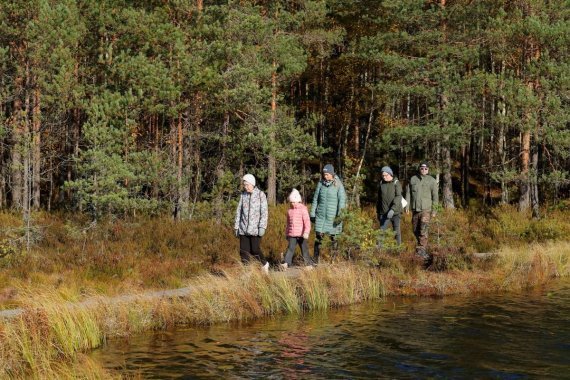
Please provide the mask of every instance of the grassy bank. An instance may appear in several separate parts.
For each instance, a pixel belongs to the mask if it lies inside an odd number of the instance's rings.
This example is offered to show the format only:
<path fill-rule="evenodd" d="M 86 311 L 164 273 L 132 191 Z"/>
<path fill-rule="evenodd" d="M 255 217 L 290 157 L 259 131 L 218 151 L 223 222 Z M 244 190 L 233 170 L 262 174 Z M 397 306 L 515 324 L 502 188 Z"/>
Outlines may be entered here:
<path fill-rule="evenodd" d="M 186 284 L 197 289 L 190 296 L 173 299 L 143 299 L 113 304 L 104 297 L 90 307 L 62 308 L 60 297 L 55 293 L 28 299 L 26 312 L 18 318 L 0 325 L 0 377 L 67 377 L 104 378 L 110 376 L 87 359 L 82 354 L 102 344 L 107 338 L 132 335 L 143 331 L 164 329 L 182 325 L 196 325 L 256 318 L 286 313 L 301 313 L 307 311 L 322 310 L 369 300 L 377 300 L 389 295 L 434 295 L 465 294 L 517 290 L 542 284 L 554 277 L 570 276 L 570 243 L 560 242 L 533 245 L 521 250 L 503 249 L 490 259 L 472 263 L 473 270 L 452 270 L 441 272 L 424 271 L 409 261 L 411 257 L 387 258 L 388 267 L 372 268 L 346 262 L 318 267 L 315 271 L 301 272 L 300 277 L 288 277 L 278 273 L 266 277 L 257 267 L 235 268 L 226 271 L 221 275 L 202 275 Z"/>
<path fill-rule="evenodd" d="M 409 227 L 409 216 L 404 216 L 403 231 L 404 247 L 399 250 L 378 250 L 363 243 L 351 248 L 353 254 L 346 260 L 340 259 L 333 265 L 323 265 L 311 272 L 303 272 L 296 279 L 276 274 L 264 277 L 257 267 L 244 268 L 237 264 L 237 240 L 232 238 L 228 227 L 207 220 L 175 223 L 167 219 L 147 219 L 135 221 L 109 221 L 93 226 L 79 219 L 67 219 L 63 216 L 38 215 L 35 220 L 42 228 L 37 231 L 37 242 L 30 252 L 16 250 L 0 260 L 1 296 L 4 308 L 12 306 L 25 307 L 25 312 L 16 319 L 0 322 L 0 377 L 75 378 L 105 378 L 110 376 L 83 354 L 99 346 L 108 338 L 173 327 L 250 319 L 285 313 L 299 313 L 380 299 L 388 295 L 421 296 L 464 294 L 517 290 L 545 283 L 552 277 L 570 276 L 570 243 L 563 240 L 570 232 L 570 224 L 565 211 L 549 211 L 548 218 L 535 222 L 507 207 L 490 210 L 439 213 L 431 228 L 432 252 L 436 258 L 430 270 L 423 270 L 413 257 L 414 244 Z M 286 209 L 281 206 L 271 210 L 271 224 L 263 243 L 264 249 L 275 263 L 284 249 L 283 229 Z M 173 299 L 141 299 L 110 303 L 106 296 L 141 293 L 146 290 L 190 286 L 196 289 L 190 296 Z M 373 240 L 372 209 L 351 216 L 354 226 L 346 225 L 346 235 L 359 241 Z M 0 220 L 4 228 L 4 239 L 18 229 L 18 217 L 2 213 Z M 101 297 L 89 307 L 65 308 L 61 305 L 67 301 L 76 302 Z M 473 252 L 490 252 L 495 255 L 472 255 Z"/>

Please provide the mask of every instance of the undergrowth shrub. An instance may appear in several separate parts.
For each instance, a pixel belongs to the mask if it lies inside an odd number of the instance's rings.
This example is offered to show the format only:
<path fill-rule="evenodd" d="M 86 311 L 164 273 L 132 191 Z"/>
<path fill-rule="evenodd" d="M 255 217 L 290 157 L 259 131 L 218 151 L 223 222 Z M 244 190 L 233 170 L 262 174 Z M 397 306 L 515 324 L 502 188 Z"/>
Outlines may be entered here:
<path fill-rule="evenodd" d="M 563 236 L 563 232 L 559 225 L 551 221 L 546 219 L 535 221 L 531 221 L 527 226 L 521 233 L 520 237 L 527 242 L 542 242 L 550 240 L 555 240 Z"/>
<path fill-rule="evenodd" d="M 7 239 L 2 239 L 4 240 L 0 240 L 0 259 L 3 258 L 8 255 L 12 255 L 16 253 L 16 249 L 11 241 Z"/>
<path fill-rule="evenodd" d="M 388 255 L 396 255 L 404 251 L 404 246 L 398 246 L 395 237 L 394 231 L 390 228 L 384 231 L 379 229 L 374 217 L 366 210 L 351 210 L 345 209 L 341 214 L 340 219 L 343 223 L 343 232 L 337 236 L 338 245 L 337 249 L 344 258 L 358 261 L 366 265 L 375 266 L 392 265 Z M 330 248 L 330 243 L 324 246 Z"/>
<path fill-rule="evenodd" d="M 472 269 L 471 260 L 462 247 L 437 247 L 437 249 L 432 252 L 433 258 L 431 265 L 429 269 L 435 271 L 458 270 L 467 270 Z"/>
<path fill-rule="evenodd" d="M 339 219 L 343 224 L 343 232 L 337 237 L 338 249 L 345 254 L 348 258 L 352 257 L 352 252 L 358 250 L 361 257 L 366 257 L 376 249 L 379 239 L 379 232 L 374 226 L 374 221 L 359 209 L 353 210 L 344 209 Z"/>

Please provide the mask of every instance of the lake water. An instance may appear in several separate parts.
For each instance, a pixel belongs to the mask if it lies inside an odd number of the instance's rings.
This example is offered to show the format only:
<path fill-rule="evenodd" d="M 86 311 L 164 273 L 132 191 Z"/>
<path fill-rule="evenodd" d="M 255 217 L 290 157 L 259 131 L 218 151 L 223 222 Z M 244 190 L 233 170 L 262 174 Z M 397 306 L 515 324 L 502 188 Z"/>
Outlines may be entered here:
<path fill-rule="evenodd" d="M 333 310 L 326 313 L 276 317 L 244 323 L 185 329 L 142 335 L 126 340 L 110 340 L 105 347 L 94 352 L 93 356 L 106 367 L 127 375 L 158 379 L 173 378 L 268 378 L 272 379 L 389 378 L 481 378 L 508 379 L 545 378 L 570 379 L 570 281 L 566 280 L 525 293 L 439 298 L 398 298 Z"/>

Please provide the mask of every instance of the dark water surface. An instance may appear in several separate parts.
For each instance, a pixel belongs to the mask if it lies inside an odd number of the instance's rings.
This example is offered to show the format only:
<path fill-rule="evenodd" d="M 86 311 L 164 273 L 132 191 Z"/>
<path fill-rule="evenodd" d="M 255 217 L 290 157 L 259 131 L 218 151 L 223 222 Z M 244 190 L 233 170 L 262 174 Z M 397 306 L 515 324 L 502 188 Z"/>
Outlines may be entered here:
<path fill-rule="evenodd" d="M 240 324 L 226 324 L 203 328 L 195 328 L 137 336 L 128 340 L 112 340 L 92 355 L 106 367 L 124 374 L 152 378 L 262 378 L 285 379 L 376 378 L 488 378 L 506 379 L 547 378 L 570 379 L 570 281 L 566 280 L 544 288 L 518 294 L 497 294 L 472 297 L 449 297 L 441 299 L 388 299 L 382 303 L 371 303 L 330 311 L 325 314 L 313 314 L 298 316 L 282 316 Z"/>

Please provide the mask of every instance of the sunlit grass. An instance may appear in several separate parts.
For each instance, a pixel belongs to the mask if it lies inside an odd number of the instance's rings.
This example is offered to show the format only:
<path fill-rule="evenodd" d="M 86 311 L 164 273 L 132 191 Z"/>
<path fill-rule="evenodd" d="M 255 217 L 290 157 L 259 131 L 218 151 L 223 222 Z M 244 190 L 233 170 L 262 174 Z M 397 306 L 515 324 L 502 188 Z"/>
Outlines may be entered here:
<path fill-rule="evenodd" d="M 106 224 L 85 233 L 72 223 L 57 219 L 48 230 L 43 245 L 29 254 L 24 253 L 0 262 L 0 280 L 4 282 L 0 294 L 0 303 L 26 308 L 20 317 L 0 322 L 0 378 L 107 378 L 112 376 L 83 355 L 112 337 L 126 337 L 145 331 L 184 326 L 248 320 L 281 314 L 299 314 L 309 311 L 324 312 L 330 308 L 371 300 L 380 300 L 387 296 L 438 296 L 519 290 L 546 283 L 555 277 L 570 276 L 570 242 L 563 240 L 570 232 L 566 214 L 551 214 L 552 220 L 532 221 L 506 206 L 481 214 L 466 212 L 442 212 L 431 226 L 430 241 L 440 260 L 431 270 L 425 271 L 414 258 L 408 216 L 404 217 L 403 236 L 409 247 L 398 253 L 380 252 L 375 266 L 365 266 L 359 261 L 341 261 L 334 265 L 319 265 L 314 271 L 300 271 L 298 276 L 287 276 L 281 273 L 264 274 L 256 264 L 244 267 L 238 264 L 237 242 L 226 228 L 209 222 L 177 223 L 160 219 L 129 223 Z M 283 226 L 272 224 L 262 244 L 265 251 L 275 263 L 286 244 L 281 236 Z M 178 297 L 145 297 L 144 292 L 150 289 L 184 287 L 191 287 L 191 293 Z M 286 206 L 280 206 L 270 211 L 279 214 L 278 220 L 283 222 Z M 0 213 L 0 219 L 14 224 L 18 218 Z M 142 294 L 112 302 L 109 296 Z M 472 252 L 489 252 L 484 258 L 476 259 Z"/>
<path fill-rule="evenodd" d="M 427 295 L 471 294 L 493 291 L 516 290 L 544 283 L 553 277 L 570 275 L 570 242 L 534 244 L 525 248 L 503 249 L 497 252 L 494 266 L 488 270 L 434 272 L 421 270 L 393 272 L 392 267 L 375 269 L 348 262 L 342 262 L 336 265 L 322 265 L 311 271 L 301 271 L 299 276 L 285 276 L 281 273 L 263 274 L 258 265 L 229 269 L 218 275 L 203 275 L 185 284 L 193 291 L 179 297 L 159 298 L 142 296 L 115 301 L 101 297 L 82 305 L 66 303 L 66 298 L 58 292 L 27 295 L 25 312 L 18 318 L 0 323 L 0 377 L 72 378 L 79 374 L 77 364 L 83 360 L 81 355 L 99 346 L 109 337 L 128 336 L 144 331 L 180 326 L 244 320 L 279 314 L 302 313 L 306 311 L 325 311 L 330 308 L 371 300 L 378 300 L 388 295 Z M 104 378 L 112 375 L 100 369 L 93 369 L 88 378 Z"/>

